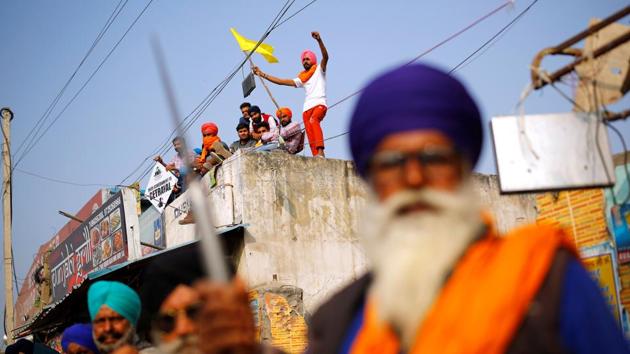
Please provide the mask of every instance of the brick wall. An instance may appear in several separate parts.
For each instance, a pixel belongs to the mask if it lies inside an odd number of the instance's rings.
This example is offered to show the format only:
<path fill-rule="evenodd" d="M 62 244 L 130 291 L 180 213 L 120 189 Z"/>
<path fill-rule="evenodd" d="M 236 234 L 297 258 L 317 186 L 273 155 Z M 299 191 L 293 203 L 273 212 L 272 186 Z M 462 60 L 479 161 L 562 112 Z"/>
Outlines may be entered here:
<path fill-rule="evenodd" d="M 586 190 L 565 191 L 554 193 L 549 193 L 541 194 L 536 197 L 538 212 L 537 222 L 552 224 L 563 228 L 573 239 L 578 248 L 593 246 L 610 240 L 606 223 L 604 194 L 602 189 L 584 189 Z"/>

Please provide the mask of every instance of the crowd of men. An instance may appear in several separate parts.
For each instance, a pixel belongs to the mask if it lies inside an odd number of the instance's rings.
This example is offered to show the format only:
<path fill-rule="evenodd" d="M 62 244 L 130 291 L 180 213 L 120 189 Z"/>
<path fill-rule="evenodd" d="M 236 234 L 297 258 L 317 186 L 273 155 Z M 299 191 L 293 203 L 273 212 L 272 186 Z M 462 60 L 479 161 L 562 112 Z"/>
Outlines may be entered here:
<path fill-rule="evenodd" d="M 304 128 L 298 123 L 293 121 L 293 111 L 287 107 L 279 107 L 274 115 L 262 112 L 259 106 L 244 102 L 239 106 L 241 115 L 236 126 L 237 140 L 228 146 L 219 136 L 219 127 L 211 121 L 201 125 L 202 140 L 201 147 L 190 151 L 183 151 L 182 139 L 178 136 L 171 141 L 176 154 L 167 164 L 160 155 L 153 159 L 165 166 L 167 170 L 172 172 L 179 178 L 179 183 L 174 189 L 173 197 L 177 197 L 185 189 L 186 179 L 204 174 L 237 152 L 245 153 L 253 151 L 282 151 L 296 155 L 304 149 L 306 133 L 312 156 L 325 158 L 323 133 L 321 123 L 327 113 L 326 88 L 326 70 L 329 56 L 319 32 L 311 32 L 312 37 L 317 41 L 323 58 L 319 64 L 316 54 L 309 50 L 303 51 L 300 58 L 303 69 L 294 79 L 281 79 L 262 72 L 257 66 L 253 68 L 254 74 L 275 84 L 305 89 L 305 98 L 302 115 Z M 190 172 L 188 165 L 193 166 Z M 192 160 L 192 165 L 186 162 Z"/>
<path fill-rule="evenodd" d="M 263 113 L 258 106 L 245 102 L 240 107 L 243 116 L 239 120 L 236 126 L 236 133 L 239 138 L 228 146 L 219 136 L 219 128 L 215 123 L 209 122 L 202 124 L 201 128 L 202 142 L 201 147 L 184 152 L 183 138 L 175 137 L 172 142 L 175 153 L 172 159 L 166 163 L 161 156 L 157 156 L 153 159 L 165 166 L 166 170 L 175 174 L 178 178 L 180 183 L 175 187 L 174 193 L 177 197 L 185 188 L 185 179 L 194 176 L 202 176 L 215 166 L 220 165 L 224 160 L 237 153 L 244 153 L 260 151 L 279 151 L 291 154 L 297 154 L 304 149 L 304 133 L 299 124 L 292 121 L 292 111 L 286 107 L 278 109 L 275 116 Z"/>
<path fill-rule="evenodd" d="M 412 64 L 391 70 L 374 79 L 362 92 L 350 121 L 350 148 L 357 172 L 372 190 L 359 233 L 371 267 L 368 272 L 336 293 L 315 312 L 309 322 L 307 354 L 521 353 L 630 353 L 627 343 L 597 285 L 581 263 L 575 247 L 562 230 L 551 226 L 529 225 L 499 236 L 471 186 L 471 173 L 480 155 L 484 135 L 479 109 L 465 87 L 450 74 L 425 64 Z M 89 288 L 87 300 L 91 322 L 91 331 L 84 325 L 69 327 L 64 334 L 64 352 L 75 354 L 130 354 L 145 351 L 134 332 L 141 310 L 150 318 L 152 349 L 163 353 L 238 354 L 281 353 L 276 349 L 259 342 L 244 282 L 236 276 L 230 284 L 207 281 L 197 255 L 182 252 L 150 265 L 143 279 L 143 304 L 138 294 L 124 283 L 97 281 Z M 233 144 L 235 151 L 283 139 L 286 147 L 293 136 L 273 127 L 258 107 L 243 104 L 243 118 L 237 127 L 240 139 Z M 216 126 L 201 127 L 210 152 L 219 153 Z M 288 131 L 299 130 L 291 125 L 291 110 L 279 112 L 279 126 Z M 304 115 L 319 121 L 326 110 L 305 106 Z M 273 82 L 289 84 L 282 80 L 257 72 Z M 320 152 L 319 144 L 310 144 L 316 155 Z"/>

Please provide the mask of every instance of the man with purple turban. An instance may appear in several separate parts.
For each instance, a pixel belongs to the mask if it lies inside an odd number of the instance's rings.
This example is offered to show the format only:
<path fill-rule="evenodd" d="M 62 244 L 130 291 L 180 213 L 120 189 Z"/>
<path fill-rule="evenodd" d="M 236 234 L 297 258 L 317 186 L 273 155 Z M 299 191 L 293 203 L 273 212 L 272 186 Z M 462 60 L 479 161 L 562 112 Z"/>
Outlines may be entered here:
<path fill-rule="evenodd" d="M 75 324 L 65 329 L 62 335 L 61 344 L 64 354 L 100 354 L 94 342 L 92 328 L 91 324 L 87 324 L 79 323 L 80 324 Z"/>
<path fill-rule="evenodd" d="M 485 213 L 471 185 L 472 170 L 479 158 L 483 139 L 482 121 L 476 104 L 459 80 L 440 70 L 426 65 L 415 64 L 397 68 L 376 78 L 362 91 L 350 123 L 350 148 L 358 171 L 372 191 L 359 232 L 371 267 L 369 272 L 340 291 L 319 308 L 310 320 L 308 353 L 378 354 L 473 353 L 630 353 L 628 346 L 597 286 L 583 267 L 572 243 L 561 230 L 549 226 L 529 225 L 500 236 L 494 229 L 492 219 Z M 221 312 L 206 311 L 202 328 L 217 328 Z M 206 334 L 239 333 L 234 324 Z M 228 294 L 236 290 L 232 285 L 222 291 Z"/>
<path fill-rule="evenodd" d="M 456 79 L 443 71 L 426 65 L 417 64 L 400 67 L 377 77 L 362 92 L 351 119 L 349 136 L 351 153 L 357 169 L 372 191 L 360 233 L 371 268 L 370 272 L 335 295 L 318 310 L 311 321 L 309 353 L 409 353 L 630 353 L 629 348 L 597 286 L 580 262 L 573 244 L 561 230 L 548 226 L 530 225 L 499 235 L 471 185 L 472 170 L 479 158 L 483 140 L 482 122 L 478 107 L 464 86 Z"/>
<path fill-rule="evenodd" d="M 257 66 L 253 68 L 255 74 L 276 84 L 305 89 L 305 100 L 303 108 L 303 116 L 304 126 L 311 150 L 313 156 L 324 157 L 324 141 L 323 134 L 320 123 L 324 118 L 327 110 L 326 93 L 326 73 L 327 63 L 329 58 L 327 50 L 318 31 L 310 34 L 318 42 L 322 55 L 322 59 L 320 64 L 317 63 L 317 57 L 312 51 L 308 50 L 303 51 L 301 55 L 301 62 L 304 69 L 295 79 L 281 79 L 262 72 Z"/>

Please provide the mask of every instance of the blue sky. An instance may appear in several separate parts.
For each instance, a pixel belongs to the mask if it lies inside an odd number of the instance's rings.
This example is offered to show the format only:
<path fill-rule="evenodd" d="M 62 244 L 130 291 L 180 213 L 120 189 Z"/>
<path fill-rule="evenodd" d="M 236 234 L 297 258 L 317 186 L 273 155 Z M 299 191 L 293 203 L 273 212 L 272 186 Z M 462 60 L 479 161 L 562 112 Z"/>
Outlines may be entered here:
<path fill-rule="evenodd" d="M 52 178 L 87 184 L 118 184 L 166 139 L 172 128 L 150 45 L 151 35 L 157 35 L 162 43 L 182 114 L 188 114 L 244 58 L 228 30 L 233 26 L 245 37 L 258 39 L 285 1 L 175 1 L 155 0 L 85 89 L 20 164 L 20 169 Z M 293 78 L 300 69 L 299 53 L 307 48 L 319 51 L 309 31 L 319 30 L 331 56 L 328 66 L 328 99 L 331 104 L 357 90 L 378 72 L 409 60 L 501 4 L 502 0 L 456 1 L 452 0 L 432 1 L 342 1 L 320 0 L 272 32 L 267 42 L 275 47 L 280 64 L 266 64 L 260 56 L 253 57 L 261 69 L 276 76 Z M 0 106 L 10 106 L 15 114 L 12 127 L 13 148 L 17 149 L 81 59 L 119 1 L 5 1 L 1 3 L 0 41 L 2 48 L 0 59 Z M 522 90 L 529 81 L 529 64 L 538 50 L 558 43 L 584 29 L 591 17 L 604 17 L 628 4 L 623 0 L 540 0 L 513 28 L 480 57 L 456 72 L 477 98 L 485 120 L 495 115 L 511 114 Z M 14 177 L 14 244 L 16 269 L 20 285 L 39 245 L 49 239 L 66 221 L 56 210 L 75 211 L 99 188 L 66 185 L 43 180 L 16 171 Z M 528 5 L 530 1 L 518 2 L 425 57 L 426 61 L 449 69 L 465 58 Z M 242 101 L 241 82 L 243 77 L 240 72 L 193 126 L 189 135 L 192 143 L 199 145 L 198 127 L 205 121 L 218 122 L 222 139 L 229 142 L 236 139 L 234 130 Z M 50 118 L 54 118 L 97 66 L 149 0 L 133 0 L 128 3 L 77 75 Z M 549 88 L 531 95 L 526 104 L 527 113 L 565 112 L 572 106 Z M 333 136 L 346 131 L 353 103 L 352 99 L 329 111 L 323 125 L 325 136 Z M 304 91 L 285 87 L 271 86 L 278 102 L 300 112 Z M 328 141 L 327 156 L 337 158 L 349 158 L 346 136 Z M 247 100 L 261 106 L 264 111 L 273 112 L 272 104 L 260 86 Z M 490 145 L 486 142 L 478 171 L 488 173 L 495 171 Z M 626 137 L 630 136 L 630 122 L 614 123 Z M 544 61 L 545 68 L 556 68 L 567 62 L 560 59 Z M 288 12 L 292 13 L 306 4 L 307 0 L 298 0 Z M 616 137 L 611 136 L 613 151 L 622 151 Z M 615 107 L 629 106 L 628 99 Z"/>

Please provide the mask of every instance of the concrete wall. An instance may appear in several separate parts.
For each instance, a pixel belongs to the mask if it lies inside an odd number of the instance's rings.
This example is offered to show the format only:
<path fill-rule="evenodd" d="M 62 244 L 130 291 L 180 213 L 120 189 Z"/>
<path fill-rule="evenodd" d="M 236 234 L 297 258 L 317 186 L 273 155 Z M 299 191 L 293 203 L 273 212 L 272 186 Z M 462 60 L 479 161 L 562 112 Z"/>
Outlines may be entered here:
<path fill-rule="evenodd" d="M 497 229 L 500 233 L 504 233 L 515 227 L 535 222 L 537 217 L 536 198 L 534 194 L 511 194 L 501 195 L 498 179 L 496 175 L 473 174 L 473 181 L 474 185 L 477 190 L 482 203 L 492 212 Z"/>
<path fill-rule="evenodd" d="M 240 161 L 237 158 L 230 163 L 226 163 L 225 168 L 218 171 L 217 175 L 220 179 L 220 184 L 215 184 L 213 188 L 208 174 L 201 179 L 201 183 L 208 187 L 208 194 L 213 211 L 215 226 L 219 228 L 224 226 L 228 226 L 241 223 L 242 219 L 240 215 L 237 215 L 233 201 L 234 194 L 231 179 L 232 173 L 237 173 L 239 169 L 236 166 Z M 166 247 L 172 247 L 186 243 L 195 239 L 195 228 L 194 224 L 179 225 L 179 223 L 188 213 L 193 208 L 186 191 L 164 209 L 164 225 L 166 237 Z"/>
<path fill-rule="evenodd" d="M 305 308 L 310 312 L 343 284 L 362 275 L 367 266 L 365 255 L 355 234 L 360 218 L 359 212 L 365 204 L 366 190 L 359 178 L 354 175 L 352 164 L 348 161 L 308 158 L 278 153 L 268 154 L 254 154 L 243 156 L 234 179 L 235 203 L 244 223 L 248 224 L 239 271 L 252 286 L 273 282 L 303 288 Z"/>
<path fill-rule="evenodd" d="M 253 153 L 228 159 L 216 175 L 217 184 L 209 193 L 215 212 L 216 227 L 242 223 L 247 224 L 243 248 L 239 261 L 238 272 L 252 287 L 289 285 L 302 289 L 304 305 L 307 313 L 313 312 L 319 304 L 342 286 L 363 274 L 367 268 L 367 261 L 356 233 L 361 219 L 361 212 L 366 202 L 367 188 L 361 179 L 355 175 L 353 163 L 341 160 L 310 158 L 279 153 Z M 498 229 L 504 231 L 518 225 L 532 222 L 536 220 L 535 198 L 530 195 L 499 196 L 497 176 L 474 175 L 475 186 L 479 189 L 481 198 L 495 215 Z M 178 225 L 190 206 L 185 194 L 164 210 L 167 248 L 194 239 L 194 225 Z M 202 182 L 211 185 L 207 175 Z"/>

